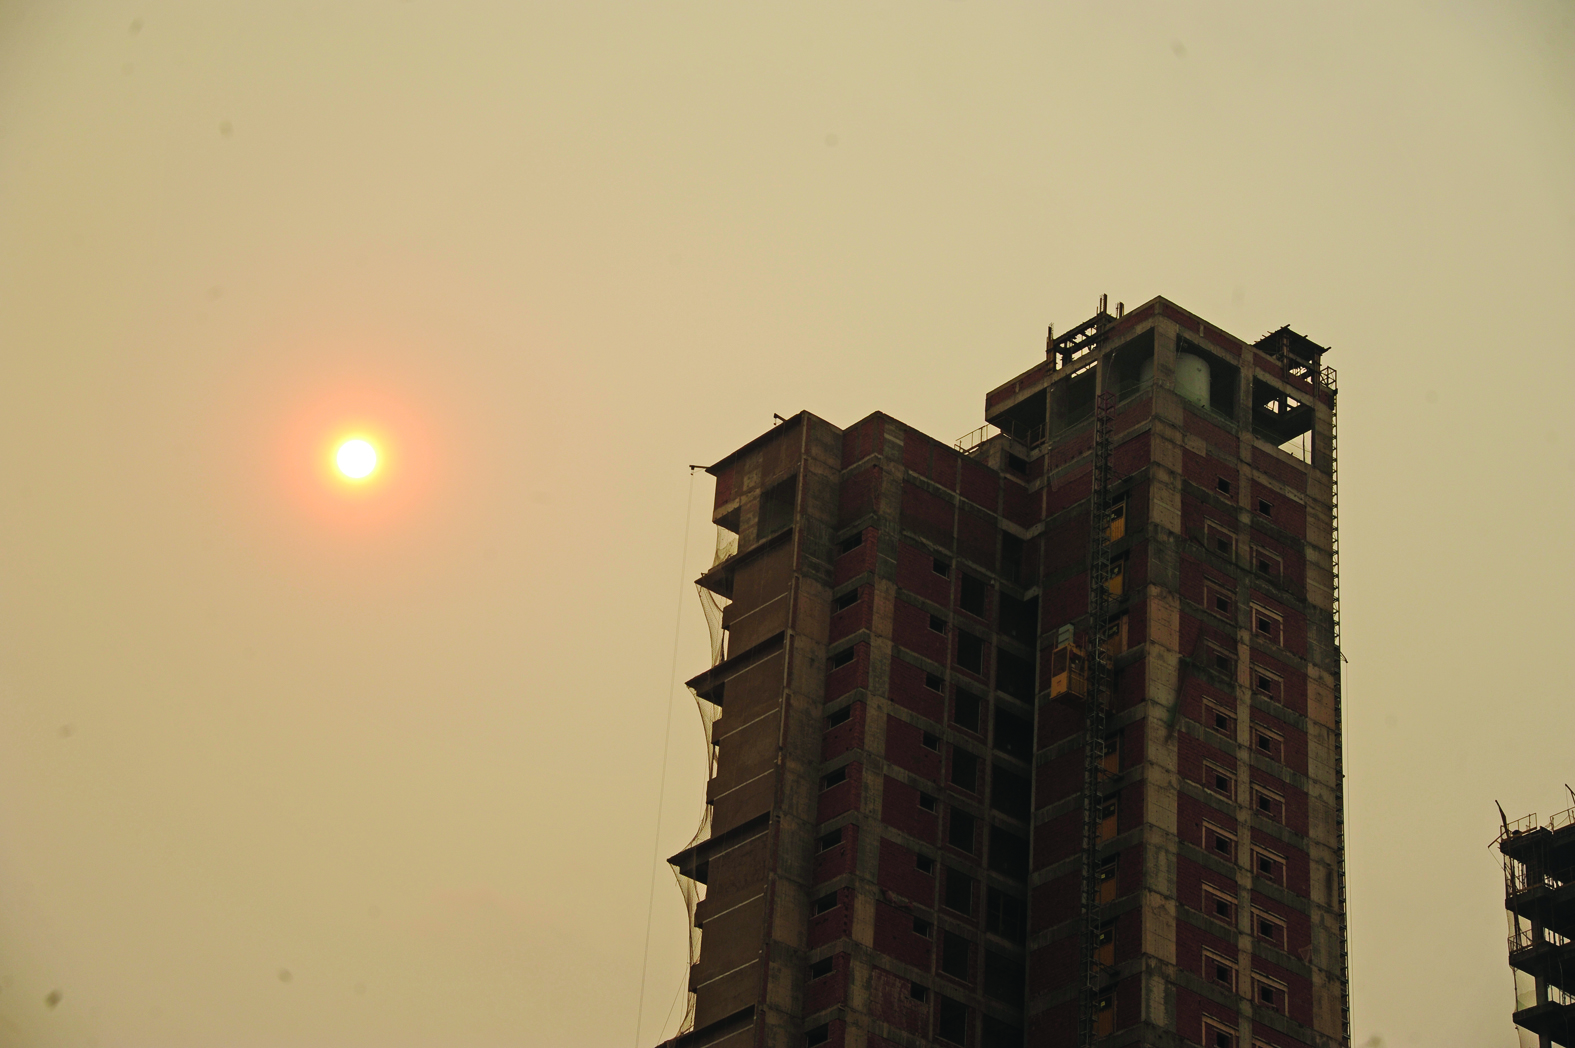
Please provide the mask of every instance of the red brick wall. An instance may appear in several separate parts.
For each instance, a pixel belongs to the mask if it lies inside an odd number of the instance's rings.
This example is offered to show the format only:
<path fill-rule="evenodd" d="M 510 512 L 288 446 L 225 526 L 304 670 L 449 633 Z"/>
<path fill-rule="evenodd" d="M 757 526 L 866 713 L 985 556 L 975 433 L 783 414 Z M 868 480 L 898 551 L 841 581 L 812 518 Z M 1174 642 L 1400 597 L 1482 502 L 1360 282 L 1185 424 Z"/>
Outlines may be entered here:
<path fill-rule="evenodd" d="M 888 717 L 886 723 L 885 759 L 893 765 L 908 771 L 921 778 L 929 780 L 939 780 L 942 772 L 942 758 L 939 751 L 930 749 L 922 745 L 924 730 L 896 717 Z"/>
<path fill-rule="evenodd" d="M 938 833 L 938 813 L 925 811 L 919 807 L 920 790 L 901 781 L 888 776 L 884 779 L 881 821 L 924 842 L 935 843 Z"/>

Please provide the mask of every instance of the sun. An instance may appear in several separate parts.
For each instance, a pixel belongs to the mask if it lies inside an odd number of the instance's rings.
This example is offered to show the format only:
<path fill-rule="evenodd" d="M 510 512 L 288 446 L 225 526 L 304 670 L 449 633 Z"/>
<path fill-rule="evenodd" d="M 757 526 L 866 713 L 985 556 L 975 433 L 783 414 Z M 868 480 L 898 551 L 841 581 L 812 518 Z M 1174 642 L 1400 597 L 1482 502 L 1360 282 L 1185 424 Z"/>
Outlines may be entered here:
<path fill-rule="evenodd" d="M 378 462 L 377 450 L 364 439 L 352 439 L 341 444 L 336 453 L 336 463 L 341 473 L 348 478 L 356 480 L 364 479 L 374 471 Z"/>

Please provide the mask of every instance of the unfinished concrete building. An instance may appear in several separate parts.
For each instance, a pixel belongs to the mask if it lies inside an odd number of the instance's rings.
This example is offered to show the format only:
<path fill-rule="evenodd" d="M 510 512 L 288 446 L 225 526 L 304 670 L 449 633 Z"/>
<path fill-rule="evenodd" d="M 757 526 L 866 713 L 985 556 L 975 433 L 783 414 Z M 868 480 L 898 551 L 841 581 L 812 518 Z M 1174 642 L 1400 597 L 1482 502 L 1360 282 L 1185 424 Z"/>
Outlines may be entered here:
<path fill-rule="evenodd" d="M 695 904 L 689 1018 L 672 1044 L 684 1048 L 1151 1046 L 1330 1048 L 1348 1043 L 1338 631 L 1334 375 L 1317 344 L 1285 327 L 1249 345 L 1161 298 L 1128 312 L 1106 310 L 1047 344 L 1045 359 L 985 396 L 985 428 L 951 444 L 877 413 L 843 429 L 805 412 L 785 420 L 711 466 L 722 551 L 700 583 L 720 611 L 714 666 L 690 681 L 712 732 L 714 765 L 703 832 L 672 861 Z"/>
<path fill-rule="evenodd" d="M 1505 879 L 1505 904 L 1509 920 L 1509 960 L 1515 978 L 1517 995 L 1513 1023 L 1537 1037 L 1540 1048 L 1554 1045 L 1575 1046 L 1575 806 L 1551 817 L 1544 826 L 1534 813 L 1513 823 L 1506 822 L 1496 845 L 1502 856 Z"/>

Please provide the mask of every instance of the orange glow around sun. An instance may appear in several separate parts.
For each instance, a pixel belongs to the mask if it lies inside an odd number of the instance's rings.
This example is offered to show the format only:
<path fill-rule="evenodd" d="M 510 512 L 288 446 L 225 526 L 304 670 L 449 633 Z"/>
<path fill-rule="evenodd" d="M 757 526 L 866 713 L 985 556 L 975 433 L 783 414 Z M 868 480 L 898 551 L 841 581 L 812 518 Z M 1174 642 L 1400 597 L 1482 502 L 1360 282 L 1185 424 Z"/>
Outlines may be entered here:
<path fill-rule="evenodd" d="M 436 477 L 433 421 L 422 407 L 426 399 L 419 388 L 397 389 L 386 383 L 340 376 L 305 394 L 285 419 L 277 442 L 274 474 L 289 513 L 308 528 L 347 536 L 402 530 L 432 508 Z"/>

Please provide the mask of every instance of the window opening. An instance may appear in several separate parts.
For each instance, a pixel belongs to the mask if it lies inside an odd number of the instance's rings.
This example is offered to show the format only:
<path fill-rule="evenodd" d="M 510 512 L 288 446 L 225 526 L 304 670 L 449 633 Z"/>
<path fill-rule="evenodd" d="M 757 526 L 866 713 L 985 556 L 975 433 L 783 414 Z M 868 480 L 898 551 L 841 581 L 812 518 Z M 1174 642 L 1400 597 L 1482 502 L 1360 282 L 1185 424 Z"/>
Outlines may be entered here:
<path fill-rule="evenodd" d="M 962 936 L 948 931 L 943 933 L 940 966 L 941 973 L 966 981 L 969 977 L 970 942 Z"/>
<path fill-rule="evenodd" d="M 935 860 L 928 856 L 918 853 L 915 857 L 915 868 L 922 874 L 929 875 L 933 875 L 935 867 Z"/>
<path fill-rule="evenodd" d="M 836 893 L 831 893 L 817 899 L 814 904 L 814 913 L 818 916 L 826 913 L 838 907 L 839 903 L 838 897 Z"/>
<path fill-rule="evenodd" d="M 935 812 L 937 808 L 937 799 L 932 795 L 921 792 L 919 796 L 919 805 L 921 809 L 931 812 Z"/>
<path fill-rule="evenodd" d="M 839 556 L 848 554 L 861 547 L 863 543 L 863 533 L 860 532 L 843 540 L 839 546 Z"/>
<path fill-rule="evenodd" d="M 954 697 L 954 721 L 958 726 L 977 733 L 980 725 L 981 697 L 958 687 Z"/>
<path fill-rule="evenodd" d="M 833 973 L 835 967 L 834 962 L 831 958 L 827 958 L 811 965 L 809 971 L 809 979 L 812 981 L 829 975 Z"/>
<path fill-rule="evenodd" d="M 950 780 L 951 784 L 969 793 L 977 793 L 979 759 L 975 754 L 954 745 L 952 749 L 952 759 Z"/>
<path fill-rule="evenodd" d="M 928 998 L 928 988 L 916 983 L 910 983 L 909 997 L 917 1002 L 924 1003 Z"/>
<path fill-rule="evenodd" d="M 926 673 L 925 685 L 928 689 L 939 692 L 943 690 L 944 682 L 940 676 L 932 673 Z"/>
<path fill-rule="evenodd" d="M 1279 556 L 1261 547 L 1254 547 L 1253 552 L 1255 570 L 1264 574 L 1277 577 L 1283 573 L 1283 563 Z"/>
<path fill-rule="evenodd" d="M 1233 739 L 1235 738 L 1235 718 L 1219 707 L 1211 704 L 1205 704 L 1205 723 L 1215 731 Z"/>
<path fill-rule="evenodd" d="M 825 719 L 827 728 L 832 728 L 840 725 L 850 720 L 852 713 L 852 706 L 850 704 L 828 714 Z"/>
<path fill-rule="evenodd" d="M 931 613 L 928 625 L 930 630 L 939 634 L 945 634 L 947 625 L 946 620 Z"/>
<path fill-rule="evenodd" d="M 950 812 L 948 831 L 948 845 L 971 854 L 975 851 L 976 821 L 972 815 L 954 808 Z"/>
<path fill-rule="evenodd" d="M 951 569 L 951 561 L 939 557 L 932 557 L 932 569 L 935 574 L 944 577 L 948 577 Z"/>
<path fill-rule="evenodd" d="M 921 745 L 925 748 L 935 751 L 939 751 L 941 739 L 938 736 L 928 732 L 924 732 L 921 737 Z"/>
<path fill-rule="evenodd" d="M 1272 517 L 1273 503 L 1266 499 L 1260 498 L 1258 501 L 1258 512 L 1263 515 Z"/>
<path fill-rule="evenodd" d="M 1224 477 L 1217 478 L 1217 488 L 1221 493 L 1228 494 L 1232 493 L 1232 482 Z"/>
<path fill-rule="evenodd" d="M 847 773 L 846 766 L 837 768 L 833 771 L 826 774 L 822 780 L 822 789 L 828 789 L 844 782 L 847 778 Z"/>
<path fill-rule="evenodd" d="M 1205 912 L 1219 920 L 1234 925 L 1236 900 L 1232 897 L 1206 883 L 1203 887 L 1203 907 Z"/>
<path fill-rule="evenodd" d="M 1234 963 L 1216 955 L 1205 951 L 1203 955 L 1204 961 L 1204 975 L 1207 980 L 1234 992 L 1237 984 L 1237 969 Z"/>
<path fill-rule="evenodd" d="M 1282 741 L 1278 734 L 1256 726 L 1254 726 L 1254 745 L 1257 750 L 1274 760 L 1281 761 Z"/>
<path fill-rule="evenodd" d="M 1205 849 L 1230 860 L 1234 860 L 1236 843 L 1234 835 L 1205 822 L 1204 827 L 1204 841 Z"/>
<path fill-rule="evenodd" d="M 855 649 L 851 647 L 831 655 L 829 661 L 829 665 L 831 669 L 837 669 L 845 666 L 853 662 L 855 655 Z"/>
<path fill-rule="evenodd" d="M 842 840 L 842 835 L 840 830 L 821 836 L 818 841 L 819 851 L 823 852 L 831 849 L 841 844 Z"/>
<path fill-rule="evenodd" d="M 961 578 L 959 597 L 959 606 L 964 611 L 981 618 L 986 616 L 987 593 L 988 587 L 986 582 L 964 571 Z"/>
<path fill-rule="evenodd" d="M 1234 559 L 1236 539 L 1235 535 L 1211 521 L 1206 521 L 1205 526 L 1205 533 L 1208 547 L 1216 552 Z"/>
<path fill-rule="evenodd" d="M 855 589 L 836 598 L 833 603 L 834 610 L 838 612 L 844 611 L 858 603 L 860 596 L 859 590 Z"/>
<path fill-rule="evenodd" d="M 1235 1048 L 1236 1044 L 1235 1034 L 1224 1027 L 1205 1018 L 1204 1023 L 1204 1042 L 1205 1048 Z"/>
<path fill-rule="evenodd" d="M 826 1043 L 829 1039 L 829 1024 L 822 1024 L 806 1032 L 806 1044 L 812 1048 L 815 1046 Z"/>
<path fill-rule="evenodd" d="M 1236 781 L 1235 776 L 1213 765 L 1205 764 L 1204 769 L 1205 786 L 1212 791 L 1228 799 L 1235 800 Z"/>
<path fill-rule="evenodd" d="M 928 921 L 918 917 L 914 917 L 912 923 L 913 933 L 925 938 L 929 938 L 932 933 L 932 926 Z"/>
<path fill-rule="evenodd" d="M 1286 943 L 1285 924 L 1280 921 L 1261 911 L 1254 911 L 1254 930 L 1256 935 L 1276 946 L 1283 949 Z"/>
<path fill-rule="evenodd" d="M 1277 822 L 1283 822 L 1284 808 L 1283 798 L 1276 794 L 1258 787 L 1253 787 L 1253 798 L 1254 808 L 1260 813 Z"/>
<path fill-rule="evenodd" d="M 943 900 L 943 904 L 946 908 L 968 916 L 973 915 L 973 878 L 949 866 L 946 872 Z"/>

